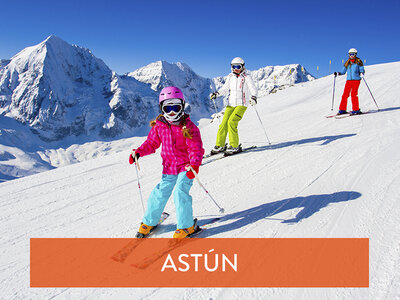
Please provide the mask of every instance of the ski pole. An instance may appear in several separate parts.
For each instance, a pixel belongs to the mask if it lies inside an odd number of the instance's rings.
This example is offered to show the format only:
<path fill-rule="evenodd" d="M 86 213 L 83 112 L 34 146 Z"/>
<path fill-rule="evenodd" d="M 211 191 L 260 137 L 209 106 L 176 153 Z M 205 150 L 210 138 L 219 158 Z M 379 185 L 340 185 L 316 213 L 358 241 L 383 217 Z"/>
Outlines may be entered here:
<path fill-rule="evenodd" d="M 145 213 L 145 209 L 142 195 L 140 183 L 139 177 L 139 173 L 140 167 L 138 163 L 138 159 L 137 159 L 136 155 L 134 156 L 135 160 L 135 166 L 137 177 L 139 192 L 142 206 L 143 210 L 143 213 Z"/>
<path fill-rule="evenodd" d="M 219 209 L 220 213 L 224 213 L 225 212 L 224 208 L 220 207 L 218 204 L 211 195 L 200 181 L 198 178 L 198 175 L 196 171 L 189 165 L 185 167 L 188 172 L 189 170 L 192 171 L 195 177 L 195 178 L 199 184 L 211 199 L 214 203 Z"/>
<path fill-rule="evenodd" d="M 254 109 L 257 115 L 259 120 L 264 132 L 266 137 L 269 144 L 270 146 L 271 144 L 271 143 L 268 137 L 267 133 L 263 124 L 260 117 L 258 112 L 255 106 L 253 106 Z"/>
<path fill-rule="evenodd" d="M 365 76 L 361 76 L 361 77 L 364 81 L 367 87 L 372 98 L 375 103 L 376 107 L 377 106 L 379 112 L 380 109 L 377 104 L 377 102 L 376 102 L 374 97 L 364 77 Z"/>
<path fill-rule="evenodd" d="M 215 99 L 212 99 L 214 105 L 216 116 L 218 120 L 219 124 L 221 123 L 219 119 L 219 117 L 216 104 L 215 101 Z"/>
<path fill-rule="evenodd" d="M 334 76 L 333 92 L 332 103 L 331 111 L 333 111 L 334 101 L 335 87 L 336 76 Z"/>

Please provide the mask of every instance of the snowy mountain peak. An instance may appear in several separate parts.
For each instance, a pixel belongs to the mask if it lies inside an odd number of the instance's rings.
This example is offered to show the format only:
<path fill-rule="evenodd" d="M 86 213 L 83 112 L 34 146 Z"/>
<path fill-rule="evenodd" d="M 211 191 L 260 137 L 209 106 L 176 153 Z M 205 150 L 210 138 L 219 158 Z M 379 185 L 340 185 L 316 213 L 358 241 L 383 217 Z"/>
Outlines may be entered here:
<path fill-rule="evenodd" d="M 196 117 L 210 112 L 211 108 L 208 96 L 213 87 L 213 83 L 211 79 L 204 78 L 198 75 L 186 64 L 181 62 L 173 63 L 169 63 L 165 61 L 157 61 L 134 71 L 128 74 L 129 77 L 132 77 L 139 81 L 150 85 L 152 89 L 157 92 L 161 91 L 161 89 L 167 86 L 176 86 L 182 89 L 186 100 L 191 106 L 191 113 Z"/>
<path fill-rule="evenodd" d="M 52 44 L 53 45 L 58 45 L 69 46 L 69 44 L 62 39 L 58 37 L 57 36 L 52 34 L 48 37 L 41 43 L 39 44 L 44 44 L 48 45 Z"/>
<path fill-rule="evenodd" d="M 173 63 L 169 63 L 166 61 L 156 61 L 138 69 L 128 74 L 128 76 L 135 78 L 140 81 L 146 83 L 151 84 L 151 88 L 156 91 L 160 91 L 164 87 L 170 85 L 174 85 L 181 86 L 184 88 L 187 84 L 188 77 L 192 77 L 201 78 L 186 64 L 181 62 Z"/>
<path fill-rule="evenodd" d="M 9 63 L 0 70 L 0 113 L 29 125 L 43 140 L 60 140 L 67 136 L 77 136 L 83 134 L 100 134 L 104 136 L 115 136 L 132 127 L 132 125 L 125 126 L 124 123 L 132 124 L 136 127 L 140 125 L 136 117 L 128 114 L 120 115 L 124 120 L 118 120 L 115 110 L 122 112 L 121 101 L 113 97 L 118 91 L 118 86 L 125 85 L 133 96 L 128 99 L 142 99 L 134 95 L 141 93 L 144 97 L 152 93 L 144 91 L 141 84 L 130 79 L 128 85 L 121 83 L 124 79 L 114 75 L 101 59 L 97 58 L 87 49 L 72 45 L 53 35 L 37 45 L 26 48 L 13 57 Z M 131 86 L 140 87 L 136 91 L 132 91 Z M 145 117 L 148 113 L 142 113 Z M 143 109 L 148 105 L 143 105 Z"/>

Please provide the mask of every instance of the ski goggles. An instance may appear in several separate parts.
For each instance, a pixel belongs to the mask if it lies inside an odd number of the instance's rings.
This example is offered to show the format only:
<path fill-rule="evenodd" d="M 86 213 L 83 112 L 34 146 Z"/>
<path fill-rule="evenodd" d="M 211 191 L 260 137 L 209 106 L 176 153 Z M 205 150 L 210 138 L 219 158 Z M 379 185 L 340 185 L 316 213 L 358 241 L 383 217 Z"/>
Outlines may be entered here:
<path fill-rule="evenodd" d="M 349 56 L 356 56 L 356 53 L 349 53 Z"/>
<path fill-rule="evenodd" d="M 162 108 L 162 110 L 163 112 L 168 114 L 172 112 L 179 113 L 182 109 L 182 105 L 180 104 L 173 104 L 171 105 L 164 105 Z"/>
<path fill-rule="evenodd" d="M 242 69 L 242 66 L 240 65 L 232 65 L 232 69 L 239 69 L 237 70 Z"/>

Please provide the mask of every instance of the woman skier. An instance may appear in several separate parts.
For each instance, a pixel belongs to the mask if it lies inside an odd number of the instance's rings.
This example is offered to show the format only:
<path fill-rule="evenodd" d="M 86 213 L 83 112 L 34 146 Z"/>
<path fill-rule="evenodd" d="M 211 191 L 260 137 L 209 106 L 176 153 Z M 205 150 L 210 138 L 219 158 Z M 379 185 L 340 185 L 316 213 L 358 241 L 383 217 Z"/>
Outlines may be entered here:
<path fill-rule="evenodd" d="M 349 58 L 346 62 L 341 72 L 334 72 L 334 76 L 343 75 L 347 73 L 347 79 L 341 101 L 339 108 L 338 115 L 347 113 L 347 99 L 351 93 L 352 106 L 352 110 L 351 114 L 361 114 L 360 107 L 359 109 L 358 90 L 361 79 L 361 74 L 365 74 L 364 66 L 361 59 L 357 57 L 357 51 L 355 48 L 351 48 L 348 52 Z"/>
<path fill-rule="evenodd" d="M 250 76 L 245 73 L 245 63 L 243 59 L 238 56 L 231 61 L 231 69 L 232 73 L 229 74 L 223 87 L 219 90 L 209 95 L 212 101 L 219 95 L 229 92 L 229 96 L 223 119 L 218 131 L 215 147 L 211 150 L 211 154 L 216 154 L 224 151 L 226 156 L 238 153 L 242 151 L 241 145 L 239 143 L 238 129 L 237 129 L 239 121 L 241 120 L 247 108 L 248 104 L 255 105 L 257 104 L 257 90 Z M 227 149 L 225 143 L 228 132 L 229 132 L 229 146 Z"/>
<path fill-rule="evenodd" d="M 185 100 L 182 91 L 176 87 L 166 87 L 160 92 L 159 99 L 159 103 L 162 113 L 154 120 L 150 122 L 152 128 L 145 142 L 137 149 L 133 149 L 129 159 L 131 164 L 137 159 L 155 152 L 158 147 L 162 144 L 161 156 L 163 161 L 163 168 L 161 182 L 154 188 L 149 197 L 145 214 L 138 232 L 137 237 L 145 237 L 157 225 L 166 204 L 175 186 L 174 199 L 177 215 L 177 229 L 172 237 L 177 238 L 183 238 L 197 231 L 198 227 L 193 219 L 192 198 L 189 193 L 191 187 L 193 183 L 194 174 L 191 170 L 187 172 L 186 167 L 191 166 L 197 173 L 202 162 L 202 158 L 204 154 L 200 132 L 196 125 L 190 120 L 189 115 L 184 113 Z"/>

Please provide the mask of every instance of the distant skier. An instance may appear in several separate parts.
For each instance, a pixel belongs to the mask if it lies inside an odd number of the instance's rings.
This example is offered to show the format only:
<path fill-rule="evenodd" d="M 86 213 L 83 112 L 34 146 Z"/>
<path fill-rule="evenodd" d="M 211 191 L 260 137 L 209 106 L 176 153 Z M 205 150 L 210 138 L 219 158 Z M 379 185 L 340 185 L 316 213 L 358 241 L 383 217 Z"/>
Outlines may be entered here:
<path fill-rule="evenodd" d="M 351 114 L 362 114 L 359 107 L 358 90 L 361 79 L 361 74 L 365 74 L 363 63 L 361 59 L 357 57 L 357 51 L 355 48 L 351 48 L 348 53 L 349 54 L 349 58 L 346 62 L 341 72 L 334 72 L 334 76 L 343 75 L 347 73 L 347 79 L 345 87 L 339 108 L 338 114 L 343 114 L 347 113 L 347 99 L 351 93 L 352 107 Z"/>
<path fill-rule="evenodd" d="M 186 166 L 191 166 L 197 173 L 202 162 L 202 158 L 204 154 L 200 132 L 196 125 L 190 120 L 189 115 L 184 113 L 184 108 L 185 100 L 182 91 L 176 87 L 166 87 L 160 92 L 159 99 L 159 103 L 162 113 L 154 120 L 150 124 L 152 128 L 146 140 L 138 149 L 133 149 L 129 159 L 131 165 L 135 159 L 154 153 L 162 144 L 161 156 L 163 161 L 163 168 L 161 182 L 154 188 L 149 197 L 145 214 L 138 232 L 144 236 L 148 235 L 153 227 L 157 225 L 166 204 L 175 186 L 174 199 L 177 215 L 177 229 L 172 237 L 177 238 L 183 238 L 191 234 L 196 231 L 197 227 L 193 219 L 192 198 L 189 193 L 191 187 L 193 183 L 194 175 L 192 171 L 186 171 Z"/>
<path fill-rule="evenodd" d="M 245 63 L 243 59 L 238 56 L 231 61 L 231 67 L 232 73 L 229 74 L 223 87 L 218 91 L 211 93 L 210 97 L 213 101 L 218 95 L 229 92 L 229 96 L 225 110 L 223 119 L 218 131 L 215 147 L 211 150 L 211 154 L 216 154 L 224 151 L 226 155 L 231 155 L 242 151 L 239 141 L 238 131 L 237 127 L 245 112 L 249 103 L 252 105 L 257 105 L 257 90 L 250 76 L 245 73 Z M 225 144 L 228 131 L 229 133 L 229 146 L 227 149 Z"/>

